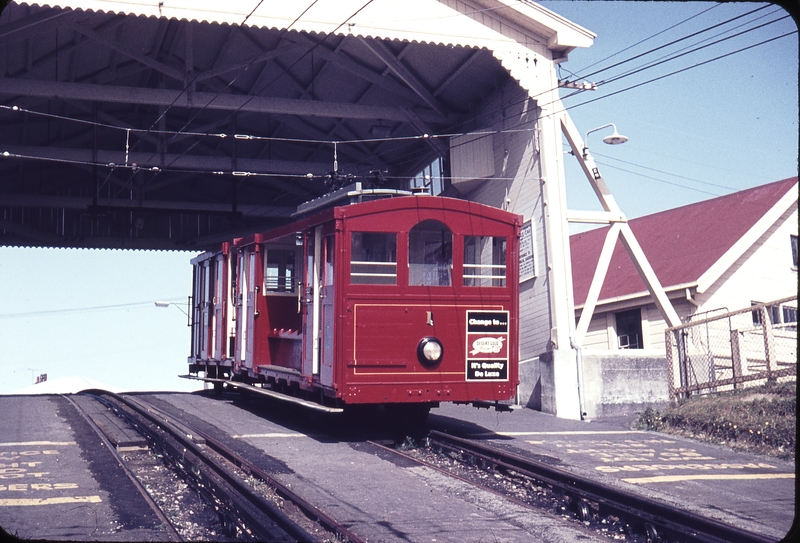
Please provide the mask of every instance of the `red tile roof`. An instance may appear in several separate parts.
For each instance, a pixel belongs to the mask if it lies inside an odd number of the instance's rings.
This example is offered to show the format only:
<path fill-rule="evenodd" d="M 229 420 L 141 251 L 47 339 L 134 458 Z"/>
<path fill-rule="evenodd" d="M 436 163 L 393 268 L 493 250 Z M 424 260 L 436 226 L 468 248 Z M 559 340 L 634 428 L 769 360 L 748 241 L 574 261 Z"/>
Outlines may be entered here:
<path fill-rule="evenodd" d="M 667 288 L 695 282 L 798 182 L 798 177 L 788 179 L 708 200 L 630 220 L 628 222 L 663 287 Z M 608 228 L 604 227 L 570 236 L 574 301 L 577 307 L 585 302 Z M 619 239 L 614 250 L 609 270 L 600 293 L 600 301 L 648 291 Z"/>

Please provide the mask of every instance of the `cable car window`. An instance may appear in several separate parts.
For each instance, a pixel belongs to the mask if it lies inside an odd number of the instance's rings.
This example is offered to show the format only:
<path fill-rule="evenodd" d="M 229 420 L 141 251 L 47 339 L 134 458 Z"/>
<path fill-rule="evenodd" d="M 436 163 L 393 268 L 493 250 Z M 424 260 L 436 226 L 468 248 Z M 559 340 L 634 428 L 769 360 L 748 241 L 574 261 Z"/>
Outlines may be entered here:
<path fill-rule="evenodd" d="M 393 233 L 353 232 L 351 240 L 350 284 L 374 284 L 397 285 L 397 235 Z"/>
<path fill-rule="evenodd" d="M 409 284 L 420 286 L 450 286 L 452 271 L 452 233 L 446 225 L 434 220 L 425 220 L 413 227 L 409 233 Z"/>
<path fill-rule="evenodd" d="M 502 237 L 474 236 L 464 236 L 464 263 L 463 286 L 481 286 L 506 287 L 506 238 Z"/>
<path fill-rule="evenodd" d="M 238 279 L 238 253 L 232 251 L 229 257 L 230 269 L 229 275 L 230 279 L 230 299 L 232 304 L 236 304 L 236 294 Z"/>
<path fill-rule="evenodd" d="M 294 293 L 296 288 L 295 271 L 295 250 L 274 249 L 268 248 L 266 252 L 264 271 L 264 293 Z"/>
<path fill-rule="evenodd" d="M 333 285 L 334 279 L 334 248 L 335 244 L 333 235 L 330 235 L 325 238 L 326 247 L 325 248 L 325 264 L 324 285 L 328 286 Z"/>

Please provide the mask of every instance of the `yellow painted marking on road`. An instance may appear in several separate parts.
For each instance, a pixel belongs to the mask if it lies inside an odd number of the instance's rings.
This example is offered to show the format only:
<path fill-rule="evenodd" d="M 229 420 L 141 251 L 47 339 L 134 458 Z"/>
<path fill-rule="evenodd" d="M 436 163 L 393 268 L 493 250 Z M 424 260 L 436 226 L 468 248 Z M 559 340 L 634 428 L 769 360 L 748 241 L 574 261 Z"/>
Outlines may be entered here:
<path fill-rule="evenodd" d="M 647 432 L 631 430 L 623 431 L 605 431 L 600 430 L 596 431 L 528 431 L 506 432 L 495 432 L 496 434 L 506 436 L 525 436 L 548 435 L 608 435 L 631 434 L 643 434 Z"/>
<path fill-rule="evenodd" d="M 4 506 L 8 507 L 15 506 L 29 506 L 52 505 L 79 503 L 99 503 L 102 501 L 100 497 L 96 496 L 82 496 L 64 497 L 40 498 L 0 499 L 0 506 Z"/>
<path fill-rule="evenodd" d="M 237 435 L 231 436 L 235 439 L 258 438 L 278 438 L 301 437 L 310 437 L 305 434 L 299 433 L 265 433 L 263 434 L 253 434 Z"/>
<path fill-rule="evenodd" d="M 32 441 L 28 442 L 8 442 L 0 443 L 0 447 L 9 446 L 29 446 L 44 445 L 53 446 L 70 445 L 74 445 L 77 443 L 73 441 L 64 442 L 44 441 Z"/>
<path fill-rule="evenodd" d="M 620 479 L 625 482 L 639 484 L 652 483 L 677 482 L 692 480 L 748 480 L 771 479 L 792 479 L 796 476 L 791 473 L 767 473 L 763 474 L 721 474 L 717 475 L 705 474 L 675 475 L 632 478 L 626 478 Z"/>

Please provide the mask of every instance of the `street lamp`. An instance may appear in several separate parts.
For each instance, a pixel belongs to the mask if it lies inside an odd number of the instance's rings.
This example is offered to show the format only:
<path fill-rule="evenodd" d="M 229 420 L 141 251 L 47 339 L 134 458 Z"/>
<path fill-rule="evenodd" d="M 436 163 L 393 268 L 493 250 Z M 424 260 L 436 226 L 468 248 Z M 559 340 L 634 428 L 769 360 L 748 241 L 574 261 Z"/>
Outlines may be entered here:
<path fill-rule="evenodd" d="M 610 145 L 618 145 L 624 143 L 629 139 L 626 136 L 619 134 L 614 123 L 610 123 L 588 131 L 584 140 L 583 154 L 584 158 L 588 158 L 588 138 L 589 134 L 609 127 L 613 127 L 613 133 L 603 138 L 603 142 Z"/>
<path fill-rule="evenodd" d="M 166 301 L 155 301 L 155 306 L 158 307 L 166 308 L 170 307 L 171 303 L 172 302 Z M 175 307 L 185 314 L 188 319 L 189 315 L 188 312 L 185 310 L 179 305 L 175 304 L 174 307 Z"/>

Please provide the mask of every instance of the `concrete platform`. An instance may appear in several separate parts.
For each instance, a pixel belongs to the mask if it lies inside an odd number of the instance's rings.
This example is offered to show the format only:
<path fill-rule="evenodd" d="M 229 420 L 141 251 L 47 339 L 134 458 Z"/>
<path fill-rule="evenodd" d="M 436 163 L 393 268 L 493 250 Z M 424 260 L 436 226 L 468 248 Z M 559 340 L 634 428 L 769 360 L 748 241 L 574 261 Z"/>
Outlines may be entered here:
<path fill-rule="evenodd" d="M 356 534 L 394 541 L 400 532 L 409 541 L 453 541 L 476 540 L 475 531 L 495 541 L 547 540 L 552 524 L 520 524 L 522 518 L 531 523 L 529 514 L 505 511 L 491 499 L 416 468 L 399 468 L 380 459 L 363 441 L 376 438 L 374 430 L 326 432 L 338 420 L 333 416 L 282 416 L 282 411 L 299 412 L 278 404 L 241 403 L 194 395 L 160 395 L 154 399 L 177 414 L 188 415 L 217 435 L 229 434 L 229 442 L 252 455 L 268 454 L 272 473 L 279 474 L 283 482 L 314 496 L 321 508 L 340 519 L 350 519 Z M 431 412 L 428 427 L 466 437 L 483 438 L 523 454 L 529 454 L 576 473 L 736 525 L 781 540 L 790 531 L 795 515 L 795 464 L 768 457 L 734 452 L 727 448 L 658 433 L 631 430 L 632 416 L 589 422 L 564 420 L 529 409 L 507 413 L 446 404 Z M 441 504 L 431 511 L 421 496 L 432 492 L 441 497 Z M 487 519 L 482 528 L 463 520 L 477 517 Z"/>
<path fill-rule="evenodd" d="M 502 413 L 446 404 L 430 413 L 430 428 L 472 438 L 483 438 L 523 454 L 532 454 L 561 468 L 720 520 L 733 525 L 782 540 L 792 528 L 796 513 L 796 464 L 775 458 L 733 451 L 726 447 L 662 433 L 631 430 L 635 415 L 587 421 L 567 420 L 527 409 L 510 413 Z"/>
<path fill-rule="evenodd" d="M 338 424 L 340 415 L 306 413 L 309 417 L 281 416 L 284 411 L 298 411 L 284 403 L 271 404 L 272 414 L 264 414 L 258 401 L 242 403 L 196 395 L 173 395 L 146 396 L 164 410 L 186 418 L 187 422 L 216 437 L 224 438 L 232 448 L 254 461 L 286 485 L 368 541 L 454 543 L 489 541 L 500 543 L 557 543 L 605 541 L 609 539 L 588 531 L 581 523 L 569 523 L 546 513 L 537 514 L 497 496 L 427 468 L 386 456 L 377 448 L 365 442 L 372 432 L 329 431 Z"/>
<path fill-rule="evenodd" d="M 391 462 L 364 441 L 383 437 L 381 427 L 347 428 L 339 415 L 315 414 L 279 403 L 242 402 L 195 394 L 143 394 L 145 399 L 219 437 L 225 437 L 228 443 L 325 511 L 348 524 L 354 532 L 371 540 L 443 541 L 529 541 L 554 542 L 603 540 L 583 529 L 547 515 L 536 515 L 426 469 Z M 781 540 L 791 528 L 796 509 L 795 464 L 763 456 L 733 452 L 727 448 L 663 434 L 630 430 L 631 416 L 587 422 L 560 419 L 531 409 L 505 413 L 446 404 L 431 412 L 428 427 L 466 437 L 481 438 L 578 473 Z M 0 396 L 0 527 L 21 538 L 56 540 L 164 540 L 163 529 L 109 452 L 65 398 L 58 396 Z"/>
<path fill-rule="evenodd" d="M 38 396 L 0 396 L 0 481 L 0 525 L 6 532 L 21 539 L 62 540 L 85 541 L 90 540 L 113 541 L 159 541 L 168 537 L 162 526 L 109 451 L 71 404 L 61 396 Z"/>

